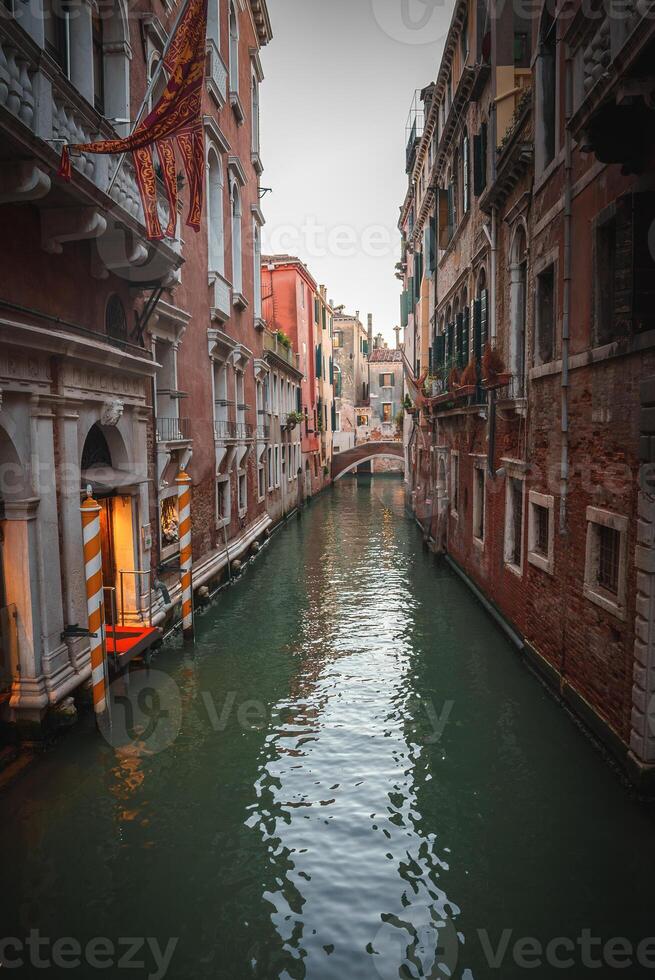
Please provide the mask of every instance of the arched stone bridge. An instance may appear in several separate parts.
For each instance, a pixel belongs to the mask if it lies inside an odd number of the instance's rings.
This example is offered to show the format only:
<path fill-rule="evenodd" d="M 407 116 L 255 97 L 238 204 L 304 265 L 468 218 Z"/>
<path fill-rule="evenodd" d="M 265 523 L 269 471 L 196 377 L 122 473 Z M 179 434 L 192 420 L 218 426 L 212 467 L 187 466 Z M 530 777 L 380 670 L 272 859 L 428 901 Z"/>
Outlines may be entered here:
<path fill-rule="evenodd" d="M 379 457 L 396 458 L 404 461 L 404 454 L 403 443 L 399 441 L 379 441 L 360 443 L 347 450 L 333 455 L 331 475 L 333 480 L 337 480 L 359 465 Z"/>

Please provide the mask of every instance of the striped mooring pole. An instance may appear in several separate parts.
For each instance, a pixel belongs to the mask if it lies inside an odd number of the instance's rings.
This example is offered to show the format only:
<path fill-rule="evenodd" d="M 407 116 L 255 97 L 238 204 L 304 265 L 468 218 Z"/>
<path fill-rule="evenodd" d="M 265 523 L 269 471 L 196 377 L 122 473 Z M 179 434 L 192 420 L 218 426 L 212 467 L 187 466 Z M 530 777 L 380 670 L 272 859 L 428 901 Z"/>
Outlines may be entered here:
<path fill-rule="evenodd" d="M 192 574 L 191 512 L 191 479 L 185 470 L 180 470 L 176 478 L 178 490 L 178 506 L 181 586 L 182 598 L 182 624 L 184 638 L 192 639 L 194 634 L 193 609 Z"/>
<path fill-rule="evenodd" d="M 94 711 L 101 715 L 107 708 L 107 696 L 105 650 L 105 623 L 100 524 L 100 516 L 101 508 L 91 495 L 90 485 L 87 489 L 87 497 L 81 504 L 85 574 L 87 596 L 88 626 L 90 637 L 91 674 Z"/>

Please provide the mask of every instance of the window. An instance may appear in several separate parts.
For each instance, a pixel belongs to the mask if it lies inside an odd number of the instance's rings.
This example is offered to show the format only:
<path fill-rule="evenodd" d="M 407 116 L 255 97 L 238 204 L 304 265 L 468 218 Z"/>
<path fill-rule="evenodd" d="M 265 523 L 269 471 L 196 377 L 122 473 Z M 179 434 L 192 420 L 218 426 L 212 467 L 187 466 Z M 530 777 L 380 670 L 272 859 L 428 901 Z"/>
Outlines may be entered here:
<path fill-rule="evenodd" d="M 178 496 L 176 488 L 167 491 L 167 495 L 160 498 L 160 536 L 161 556 L 164 560 L 179 552 L 179 523 Z"/>
<path fill-rule="evenodd" d="M 241 218 L 242 214 L 240 193 L 236 182 L 232 183 L 232 266 L 233 288 L 236 293 L 241 293 L 243 285 L 242 280 L 242 251 Z"/>
<path fill-rule="evenodd" d="M 474 136 L 474 192 L 476 196 L 481 195 L 486 186 L 487 178 L 487 123 L 483 122 L 480 127 L 479 133 Z"/>
<path fill-rule="evenodd" d="M 386 402 L 382 404 L 382 419 L 383 423 L 390 423 L 392 420 L 392 403 Z"/>
<path fill-rule="evenodd" d="M 264 498 L 265 494 L 265 470 L 263 464 L 258 464 L 258 497 L 260 501 Z"/>
<path fill-rule="evenodd" d="M 451 453 L 450 478 L 450 508 L 453 516 L 458 516 L 459 500 L 459 453 L 453 450 Z"/>
<path fill-rule="evenodd" d="M 484 462 L 477 462 L 474 466 L 473 477 L 474 475 L 473 488 L 473 535 L 474 539 L 481 543 L 484 539 L 485 525 L 485 475 Z"/>
<path fill-rule="evenodd" d="M 591 601 L 620 619 L 625 619 L 626 565 L 627 534 L 628 522 L 627 517 L 594 507 L 588 507 L 586 512 L 587 522 L 587 532 L 584 594 Z"/>
<path fill-rule="evenodd" d="M 104 114 L 104 53 L 103 30 L 103 18 L 100 12 L 96 8 L 92 14 L 93 71 L 94 91 L 94 106 L 100 114 Z"/>
<path fill-rule="evenodd" d="M 232 1 L 230 4 L 229 21 L 229 33 L 230 37 L 229 54 L 229 79 L 230 91 L 238 94 L 239 84 L 239 69 L 238 60 L 239 38 L 238 22 L 235 5 Z"/>
<path fill-rule="evenodd" d="M 612 217 L 597 225 L 595 233 L 594 278 L 595 343 L 599 345 L 611 342 L 616 336 L 615 298 L 617 230 L 616 217 Z"/>
<path fill-rule="evenodd" d="M 334 332 L 333 341 L 333 346 L 336 350 L 343 347 L 343 332 L 338 330 Z"/>
<path fill-rule="evenodd" d="M 391 373 L 384 373 L 379 376 L 379 381 L 380 387 L 394 387 L 394 375 Z"/>
<path fill-rule="evenodd" d="M 553 520 L 554 500 L 553 495 L 546 495 L 530 490 L 529 497 L 528 530 L 528 561 L 533 565 L 553 575 L 553 568 L 554 524 Z"/>
<path fill-rule="evenodd" d="M 247 509 L 247 474 L 243 472 L 238 475 L 238 499 L 240 516 L 243 516 Z"/>
<path fill-rule="evenodd" d="M 228 476 L 218 477 L 217 486 L 217 521 L 219 526 L 230 521 L 231 506 L 230 497 L 230 481 Z"/>
<path fill-rule="evenodd" d="M 267 453 L 268 475 L 268 488 L 270 492 L 273 489 L 274 485 L 273 456 L 273 452 L 272 448 L 268 448 Z"/>
<path fill-rule="evenodd" d="M 259 154 L 260 148 L 259 123 L 259 85 L 257 77 L 253 74 L 252 79 L 251 104 L 252 126 L 252 154 Z"/>
<path fill-rule="evenodd" d="M 44 0 L 43 7 L 45 43 L 45 49 L 58 64 L 65 74 L 70 78 L 70 25 L 69 14 L 65 7 L 54 0 Z"/>
<path fill-rule="evenodd" d="M 552 264 L 537 276 L 536 301 L 536 327 L 535 359 L 538 364 L 548 363 L 553 360 L 555 349 L 555 266 Z"/>
<path fill-rule="evenodd" d="M 279 488 L 280 482 L 280 459 L 279 446 L 276 446 L 274 452 L 274 460 L 275 486 Z"/>
<path fill-rule="evenodd" d="M 525 381 L 525 347 L 527 262 L 527 245 L 525 231 L 521 225 L 516 231 L 512 244 L 510 267 L 510 324 L 511 328 L 510 345 L 510 369 L 515 381 L 515 393 L 517 397 L 523 396 Z"/>
<path fill-rule="evenodd" d="M 254 218 L 253 223 L 253 241 L 254 245 L 253 252 L 254 301 L 254 317 L 260 320 L 262 312 L 261 273 L 261 234 L 258 222 Z"/>
<path fill-rule="evenodd" d="M 216 272 L 223 276 L 225 270 L 224 239 L 223 190 L 224 186 L 222 165 L 218 155 L 212 146 L 207 157 L 207 217 L 208 239 L 208 267 L 210 272 Z"/>
<path fill-rule="evenodd" d="M 118 295 L 113 294 L 108 298 L 105 314 L 105 327 L 107 337 L 120 342 L 125 342 L 128 338 L 128 330 L 126 316 L 123 304 Z"/>
<path fill-rule="evenodd" d="M 557 51 L 556 38 L 556 23 L 550 12 L 549 5 L 545 3 L 539 30 L 539 38 L 535 71 L 536 78 L 535 133 L 535 165 L 537 174 L 543 172 L 555 156 L 556 130 Z"/>
<path fill-rule="evenodd" d="M 505 539 L 505 562 L 510 568 L 521 571 L 522 566 L 523 520 L 523 480 L 516 477 L 509 476 L 506 483 Z"/>

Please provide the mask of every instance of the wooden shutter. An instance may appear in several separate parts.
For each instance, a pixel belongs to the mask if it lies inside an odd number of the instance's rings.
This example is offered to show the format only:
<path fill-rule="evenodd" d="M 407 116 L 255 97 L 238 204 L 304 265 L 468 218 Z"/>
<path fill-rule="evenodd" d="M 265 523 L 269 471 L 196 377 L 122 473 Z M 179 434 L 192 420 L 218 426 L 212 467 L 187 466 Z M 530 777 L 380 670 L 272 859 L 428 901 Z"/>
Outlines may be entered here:
<path fill-rule="evenodd" d="M 467 306 L 463 313 L 462 344 L 462 352 L 463 366 L 467 366 L 469 359 L 469 342 L 470 320 L 470 312 Z"/>
<path fill-rule="evenodd" d="M 408 324 L 408 295 L 407 290 L 403 290 L 400 297 L 400 318 L 402 327 L 406 327 Z"/>
<path fill-rule="evenodd" d="M 449 229 L 448 225 L 449 203 L 448 191 L 445 189 L 437 189 L 437 196 L 438 234 L 439 247 L 442 251 L 446 249 L 449 241 Z"/>
<path fill-rule="evenodd" d="M 455 324 L 452 320 L 447 326 L 447 343 L 446 358 L 448 362 L 453 360 L 455 353 L 454 343 L 455 331 Z"/>
<path fill-rule="evenodd" d="M 445 343 L 446 339 L 444 335 L 437 335 L 435 338 L 433 359 L 435 371 L 445 363 Z"/>
<path fill-rule="evenodd" d="M 463 335 L 464 317 L 462 312 L 459 312 L 456 316 L 456 358 L 458 367 L 464 367 L 463 340 Z"/>
<path fill-rule="evenodd" d="M 469 140 L 468 136 L 465 136 L 462 143 L 462 160 L 463 182 L 463 209 L 465 213 L 469 211 Z"/>
<path fill-rule="evenodd" d="M 392 372 L 390 375 L 390 383 L 393 388 L 395 385 L 395 374 Z"/>
<path fill-rule="evenodd" d="M 473 352 L 476 363 L 480 363 L 482 355 L 482 329 L 481 300 L 476 298 L 473 305 Z"/>
<path fill-rule="evenodd" d="M 481 326 L 480 330 L 481 336 L 482 354 L 488 341 L 488 289 L 483 289 L 480 296 L 481 310 Z"/>
<path fill-rule="evenodd" d="M 429 218 L 429 262 L 430 272 L 432 273 L 436 270 L 437 262 L 437 218 L 435 214 Z"/>
<path fill-rule="evenodd" d="M 474 136 L 473 154 L 474 158 L 474 192 L 476 196 L 480 196 L 486 185 L 486 168 L 487 146 L 487 124 L 483 123 L 478 134 Z"/>

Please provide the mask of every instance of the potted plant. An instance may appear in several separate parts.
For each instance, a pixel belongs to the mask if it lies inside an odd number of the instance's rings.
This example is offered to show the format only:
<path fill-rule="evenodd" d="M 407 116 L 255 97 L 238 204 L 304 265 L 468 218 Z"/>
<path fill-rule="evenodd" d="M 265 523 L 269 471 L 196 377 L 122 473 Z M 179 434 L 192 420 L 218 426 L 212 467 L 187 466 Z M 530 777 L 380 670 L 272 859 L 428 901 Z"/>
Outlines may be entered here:
<path fill-rule="evenodd" d="M 277 329 L 276 336 L 279 343 L 288 350 L 291 348 L 291 340 L 285 332 L 280 329 Z"/>
<path fill-rule="evenodd" d="M 404 399 L 403 406 L 406 413 L 413 416 L 417 413 L 417 408 L 413 404 L 408 394 L 406 394 Z"/>
<path fill-rule="evenodd" d="M 486 345 L 482 360 L 483 386 L 488 389 L 502 387 L 508 384 L 511 378 L 511 374 L 507 373 L 505 364 L 499 352 L 488 344 Z"/>

